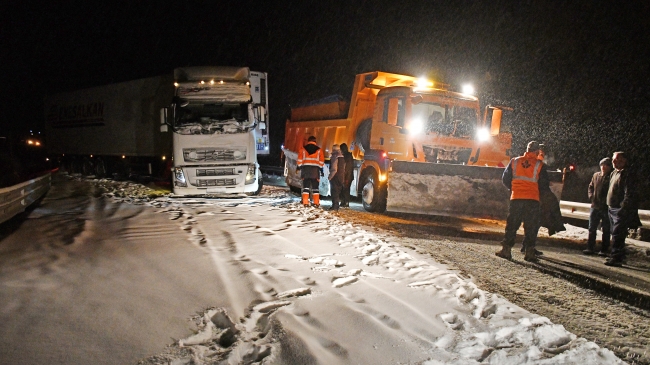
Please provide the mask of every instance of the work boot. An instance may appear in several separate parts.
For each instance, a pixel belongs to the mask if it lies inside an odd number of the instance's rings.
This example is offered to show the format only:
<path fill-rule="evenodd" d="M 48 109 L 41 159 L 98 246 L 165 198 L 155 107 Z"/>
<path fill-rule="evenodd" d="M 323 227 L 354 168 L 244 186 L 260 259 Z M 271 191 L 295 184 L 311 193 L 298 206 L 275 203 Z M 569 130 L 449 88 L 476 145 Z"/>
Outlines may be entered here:
<path fill-rule="evenodd" d="M 532 262 L 538 262 L 539 260 L 537 257 L 536 251 L 538 251 L 533 247 L 527 247 L 526 250 L 524 258 L 525 261 Z"/>
<path fill-rule="evenodd" d="M 584 251 L 583 249 L 583 254 L 588 255 L 593 255 L 595 250 L 595 241 L 596 235 L 591 233 L 589 233 L 587 244 L 587 247 Z"/>
<path fill-rule="evenodd" d="M 603 239 L 600 252 L 597 254 L 600 256 L 605 257 L 609 256 L 610 248 L 610 244 L 609 239 Z"/>
<path fill-rule="evenodd" d="M 536 249 L 535 250 L 535 254 L 538 256 L 544 255 L 544 253 L 543 252 Z M 526 251 L 526 246 L 522 246 L 521 251 L 520 249 L 521 253 L 525 253 Z"/>
<path fill-rule="evenodd" d="M 620 258 L 609 257 L 604 263 L 606 266 L 621 267 L 622 267 L 625 262 L 625 260 Z"/>
<path fill-rule="evenodd" d="M 495 255 L 502 258 L 509 260 L 513 259 L 512 258 L 511 249 L 510 247 L 502 246 L 502 248 L 501 250 L 496 252 Z"/>

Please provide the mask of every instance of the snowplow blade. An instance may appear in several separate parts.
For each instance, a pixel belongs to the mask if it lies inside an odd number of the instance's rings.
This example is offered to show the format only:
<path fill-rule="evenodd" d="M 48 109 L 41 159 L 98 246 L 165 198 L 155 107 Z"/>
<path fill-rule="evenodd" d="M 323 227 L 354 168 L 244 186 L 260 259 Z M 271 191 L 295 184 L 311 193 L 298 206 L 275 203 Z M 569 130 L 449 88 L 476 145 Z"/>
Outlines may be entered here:
<path fill-rule="evenodd" d="M 394 161 L 388 179 L 387 210 L 394 212 L 479 218 L 504 220 L 507 216 L 509 203 L 510 192 L 502 183 L 502 176 L 505 168 L 461 165 Z M 561 195 L 561 174 L 553 172 L 548 174 L 552 182 L 551 188 L 557 197 Z"/>

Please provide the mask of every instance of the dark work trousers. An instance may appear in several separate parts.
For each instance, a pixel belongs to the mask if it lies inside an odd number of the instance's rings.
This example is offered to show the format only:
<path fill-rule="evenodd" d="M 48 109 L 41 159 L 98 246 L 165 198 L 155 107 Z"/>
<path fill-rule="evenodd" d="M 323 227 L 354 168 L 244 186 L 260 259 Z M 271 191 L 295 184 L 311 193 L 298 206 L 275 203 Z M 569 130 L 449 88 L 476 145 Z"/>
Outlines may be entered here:
<path fill-rule="evenodd" d="M 503 246 L 512 248 L 515 245 L 516 233 L 523 221 L 525 236 L 523 244 L 526 248 L 534 248 L 536 243 L 537 236 L 540 225 L 540 204 L 537 200 L 519 199 L 510 200 L 509 211 L 506 224 L 505 233 L 505 237 L 502 243 Z"/>
<path fill-rule="evenodd" d="M 342 193 L 341 197 L 341 201 L 344 206 L 349 206 L 350 198 L 350 192 L 352 181 L 352 180 L 348 181 L 345 181 L 343 185 Z"/>
<path fill-rule="evenodd" d="M 334 210 L 338 210 L 339 208 L 339 201 L 343 188 L 343 184 L 340 180 L 335 178 L 335 179 L 330 180 L 331 193 L 332 203 L 332 209 Z"/>
<path fill-rule="evenodd" d="M 608 210 L 609 218 L 611 224 L 612 246 L 611 256 L 613 259 L 622 260 L 625 258 L 625 242 L 628 232 L 628 220 L 624 210 L 620 208 L 614 208 L 610 207 Z"/>
<path fill-rule="evenodd" d="M 593 251 L 595 250 L 595 247 L 597 232 L 598 225 L 601 224 L 602 234 L 602 243 L 601 252 L 606 252 L 609 250 L 610 242 L 610 221 L 607 208 L 601 209 L 595 208 L 591 208 L 590 212 L 589 221 L 589 232 L 587 244 L 588 248 Z"/>
<path fill-rule="evenodd" d="M 304 178 L 302 183 L 303 187 L 303 191 L 302 189 L 303 194 L 306 193 L 308 194 L 319 193 L 319 180 L 315 179 L 308 178 Z"/>

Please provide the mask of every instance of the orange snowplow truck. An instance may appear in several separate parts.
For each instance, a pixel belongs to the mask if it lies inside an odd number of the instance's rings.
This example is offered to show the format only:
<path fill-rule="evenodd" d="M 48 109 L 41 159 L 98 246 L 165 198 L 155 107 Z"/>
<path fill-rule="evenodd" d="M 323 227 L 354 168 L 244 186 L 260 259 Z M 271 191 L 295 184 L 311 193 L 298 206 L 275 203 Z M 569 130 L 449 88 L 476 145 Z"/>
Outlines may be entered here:
<path fill-rule="evenodd" d="M 478 97 L 447 90 L 445 85 L 419 79 L 411 76 L 381 72 L 368 72 L 356 76 L 351 102 L 331 97 L 291 110 L 291 118 L 286 122 L 284 151 L 286 181 L 289 186 L 297 188 L 301 186 L 300 176 L 296 172 L 296 156 L 310 135 L 315 136 L 327 159 L 333 144 L 347 144 L 354 157 L 354 181 L 351 188 L 351 195 L 360 196 L 365 210 L 379 212 L 388 211 L 489 218 L 504 218 L 507 214 L 509 193 L 501 182 L 501 176 L 510 159 L 511 134 L 501 132 L 501 118 L 504 107 L 486 106 L 482 119 Z M 327 179 L 321 179 L 320 193 L 325 196 L 329 194 Z M 552 185 L 557 196 L 562 185 L 556 183 Z"/>

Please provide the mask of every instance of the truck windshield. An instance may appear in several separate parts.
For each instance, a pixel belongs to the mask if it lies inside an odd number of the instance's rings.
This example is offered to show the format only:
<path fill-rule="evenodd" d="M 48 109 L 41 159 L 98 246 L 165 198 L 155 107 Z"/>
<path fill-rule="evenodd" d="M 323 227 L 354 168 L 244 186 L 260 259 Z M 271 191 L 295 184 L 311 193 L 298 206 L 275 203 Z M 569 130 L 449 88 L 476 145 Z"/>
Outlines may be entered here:
<path fill-rule="evenodd" d="M 253 124 L 249 122 L 248 105 L 244 103 L 240 104 L 217 103 L 213 104 L 205 103 L 190 103 L 184 106 L 177 106 L 176 112 L 175 125 L 176 132 L 183 134 L 203 134 L 226 133 L 237 133 L 246 132 Z"/>
<path fill-rule="evenodd" d="M 472 138 L 477 121 L 477 111 L 472 108 L 460 106 L 442 105 L 444 104 L 423 102 L 413 106 L 412 112 L 414 120 L 424 121 L 426 134 L 436 134 L 444 136 L 451 136 L 459 138 Z"/>

